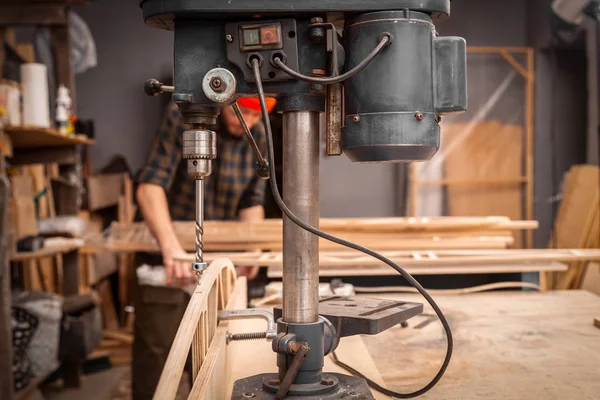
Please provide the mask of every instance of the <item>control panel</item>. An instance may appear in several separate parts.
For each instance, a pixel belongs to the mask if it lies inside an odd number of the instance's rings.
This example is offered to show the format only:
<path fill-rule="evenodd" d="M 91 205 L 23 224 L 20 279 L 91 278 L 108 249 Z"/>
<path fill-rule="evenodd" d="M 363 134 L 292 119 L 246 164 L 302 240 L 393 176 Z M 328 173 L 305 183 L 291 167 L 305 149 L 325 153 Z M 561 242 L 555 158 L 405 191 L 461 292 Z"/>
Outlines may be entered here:
<path fill-rule="evenodd" d="M 266 82 L 282 81 L 291 80 L 290 76 L 276 67 L 272 60 L 278 55 L 292 69 L 299 70 L 298 53 L 298 46 L 297 42 L 298 36 L 296 21 L 292 19 L 284 19 L 275 21 L 246 22 L 230 23 L 226 24 L 227 59 L 240 68 L 246 81 L 254 82 L 253 74 L 250 61 L 254 58 L 258 59 L 261 66 L 261 78 Z"/>

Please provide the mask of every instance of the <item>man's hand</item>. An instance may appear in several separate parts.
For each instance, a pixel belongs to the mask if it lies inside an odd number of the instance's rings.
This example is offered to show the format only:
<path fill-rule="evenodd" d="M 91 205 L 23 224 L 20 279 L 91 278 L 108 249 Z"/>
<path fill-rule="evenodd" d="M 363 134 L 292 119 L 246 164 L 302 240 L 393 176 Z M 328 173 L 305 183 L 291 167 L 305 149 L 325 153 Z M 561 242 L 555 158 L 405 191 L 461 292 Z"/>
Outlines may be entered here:
<path fill-rule="evenodd" d="M 162 248 L 162 253 L 166 276 L 166 286 L 182 287 L 197 282 L 197 276 L 192 270 L 191 263 L 187 262 L 177 261 L 173 260 L 179 257 L 183 257 L 187 254 L 180 245 Z"/>

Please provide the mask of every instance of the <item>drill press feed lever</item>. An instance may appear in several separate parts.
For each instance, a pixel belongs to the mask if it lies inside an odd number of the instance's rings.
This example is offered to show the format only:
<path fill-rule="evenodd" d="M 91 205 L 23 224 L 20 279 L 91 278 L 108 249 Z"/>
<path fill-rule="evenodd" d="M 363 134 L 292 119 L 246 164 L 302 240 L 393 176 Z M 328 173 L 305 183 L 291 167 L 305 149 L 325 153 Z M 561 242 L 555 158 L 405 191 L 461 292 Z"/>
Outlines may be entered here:
<path fill-rule="evenodd" d="M 466 44 L 463 38 L 438 36 L 433 22 L 450 14 L 450 0 L 349 0 L 333 2 L 318 0 L 283 0 L 278 2 L 213 0 L 143 0 L 141 4 L 147 24 L 175 31 L 175 51 L 173 100 L 177 103 L 188 130 L 184 135 L 184 156 L 188 161 L 189 171 L 197 180 L 197 202 L 203 203 L 203 179 L 210 174 L 210 161 L 216 157 L 216 135 L 207 128 L 215 123 L 222 105 L 233 103 L 239 97 L 259 95 L 268 143 L 268 157 L 263 157 L 255 146 L 261 177 L 269 178 L 275 200 L 284 214 L 283 234 L 284 252 L 283 307 L 276 311 L 277 334 L 273 343 L 279 372 L 241 379 L 235 383 L 232 398 L 278 399 L 287 397 L 295 399 L 373 399 L 364 378 L 323 373 L 324 356 L 335 347 L 340 337 L 363 333 L 376 334 L 422 312 L 422 304 L 406 303 L 387 304 L 381 300 L 341 298 L 318 299 L 318 236 L 374 257 L 394 268 L 423 295 L 440 319 L 446 333 L 448 349 L 439 371 L 429 384 L 417 391 L 405 394 L 384 392 L 395 397 L 410 398 L 426 393 L 440 381 L 450 361 L 453 345 L 449 324 L 434 300 L 413 277 L 393 261 L 365 247 L 337 238 L 319 230 L 319 113 L 327 111 L 327 154 L 338 154 L 342 151 L 354 162 L 400 162 L 429 160 L 439 148 L 441 115 L 466 110 Z M 283 113 L 283 199 L 279 194 L 275 172 L 273 137 L 265 101 L 266 95 L 278 98 L 278 111 Z M 196 219 L 197 250 L 195 268 L 202 269 L 202 205 L 198 204 Z M 153 81 L 146 90 L 152 94 L 162 86 Z M 343 35 L 338 33 L 339 24 L 331 23 L 343 21 Z M 256 338 L 258 333 L 237 338 Z M 233 105 L 243 127 L 245 122 Z M 272 336 L 268 330 L 261 338 Z"/>

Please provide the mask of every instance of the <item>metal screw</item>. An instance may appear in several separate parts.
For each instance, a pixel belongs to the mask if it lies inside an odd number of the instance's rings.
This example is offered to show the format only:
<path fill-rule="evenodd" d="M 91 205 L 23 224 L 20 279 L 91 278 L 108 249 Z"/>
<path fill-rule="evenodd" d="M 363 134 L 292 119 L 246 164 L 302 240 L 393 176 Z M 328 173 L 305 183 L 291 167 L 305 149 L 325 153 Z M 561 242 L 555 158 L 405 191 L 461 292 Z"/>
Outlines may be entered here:
<path fill-rule="evenodd" d="M 232 35 L 228 34 L 226 36 L 226 41 L 229 43 L 233 43 L 234 40 Z"/>
<path fill-rule="evenodd" d="M 352 392 L 348 392 L 348 395 L 352 397 L 358 397 L 358 393 L 353 391 Z"/>
<path fill-rule="evenodd" d="M 327 386 L 331 386 L 335 384 L 335 383 L 334 379 L 330 378 L 323 378 L 320 383 L 323 385 Z"/>
<path fill-rule="evenodd" d="M 424 116 L 421 112 L 416 112 L 415 117 L 418 121 L 419 121 L 423 120 Z"/>
<path fill-rule="evenodd" d="M 253 393 L 249 392 L 244 392 L 246 393 L 242 393 L 242 397 L 245 398 L 253 398 L 257 396 Z"/>
<path fill-rule="evenodd" d="M 353 118 L 353 122 L 357 123 L 360 122 L 360 116 L 356 115 Z"/>
<path fill-rule="evenodd" d="M 323 18 L 317 17 L 313 18 L 312 18 L 310 22 L 312 23 L 310 24 L 315 24 L 322 23 L 324 22 Z"/>
<path fill-rule="evenodd" d="M 278 379 L 271 379 L 268 381 L 268 385 L 272 386 L 276 386 L 280 385 L 281 381 Z"/>
<path fill-rule="evenodd" d="M 325 71 L 321 69 L 313 69 L 312 71 L 312 75 L 316 77 L 319 76 L 325 76 Z"/>

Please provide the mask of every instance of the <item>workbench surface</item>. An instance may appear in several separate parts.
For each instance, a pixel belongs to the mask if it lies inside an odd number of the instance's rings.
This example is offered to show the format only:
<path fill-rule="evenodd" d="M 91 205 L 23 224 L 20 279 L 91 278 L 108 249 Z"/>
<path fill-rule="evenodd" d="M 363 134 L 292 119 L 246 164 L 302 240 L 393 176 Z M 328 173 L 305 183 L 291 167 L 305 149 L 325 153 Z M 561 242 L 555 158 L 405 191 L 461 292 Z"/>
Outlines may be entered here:
<path fill-rule="evenodd" d="M 420 399 L 469 400 L 474 399 L 497 400 L 600 400 L 600 329 L 594 326 L 594 317 L 600 317 L 600 297 L 585 291 L 539 293 L 502 292 L 434 297 L 448 318 L 454 334 L 454 355 L 445 376 L 435 388 Z M 408 328 L 395 327 L 377 336 L 363 338 L 377 368 L 389 388 L 405 393 L 421 387 L 435 375 L 443 359 L 446 346 L 444 331 L 431 308 L 426 305 L 424 315 L 411 319 Z M 418 295 L 406 294 L 382 295 L 368 295 L 373 297 L 422 302 Z M 348 364 L 369 376 L 369 371 L 348 360 Z"/>

